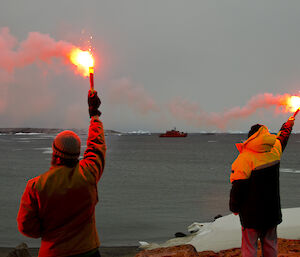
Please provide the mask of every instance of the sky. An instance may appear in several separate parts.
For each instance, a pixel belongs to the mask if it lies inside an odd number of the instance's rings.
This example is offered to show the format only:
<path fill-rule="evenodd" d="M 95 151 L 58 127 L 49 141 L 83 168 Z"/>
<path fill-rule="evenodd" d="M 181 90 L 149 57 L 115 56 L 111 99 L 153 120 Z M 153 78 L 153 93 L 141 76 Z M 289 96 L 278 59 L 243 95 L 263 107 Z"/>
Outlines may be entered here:
<path fill-rule="evenodd" d="M 255 0 L 251 1 L 231 0 L 222 1 L 212 0 L 153 0 L 79 1 L 75 0 L 27 1 L 10 0 L 0 2 L 0 127 L 87 128 L 89 120 L 86 100 L 90 81 L 77 73 L 72 65 L 62 56 L 31 58 L 37 50 L 47 47 L 50 37 L 54 45 L 60 41 L 82 48 L 86 47 L 89 39 L 96 59 L 95 70 L 95 87 L 102 101 L 101 109 L 104 128 L 125 132 L 139 130 L 155 132 L 163 132 L 174 127 L 182 131 L 192 132 L 211 131 L 248 131 L 250 126 L 256 123 L 266 124 L 272 131 L 277 131 L 292 113 L 282 112 L 274 102 L 263 103 L 265 98 L 276 97 L 286 94 L 299 94 L 300 86 L 300 1 Z M 40 44 L 27 45 L 27 55 L 18 55 L 16 62 L 7 61 L 7 50 L 13 56 L 20 50 L 33 32 L 39 38 L 48 38 Z M 296 120 L 294 131 L 300 131 L 300 121 Z"/>

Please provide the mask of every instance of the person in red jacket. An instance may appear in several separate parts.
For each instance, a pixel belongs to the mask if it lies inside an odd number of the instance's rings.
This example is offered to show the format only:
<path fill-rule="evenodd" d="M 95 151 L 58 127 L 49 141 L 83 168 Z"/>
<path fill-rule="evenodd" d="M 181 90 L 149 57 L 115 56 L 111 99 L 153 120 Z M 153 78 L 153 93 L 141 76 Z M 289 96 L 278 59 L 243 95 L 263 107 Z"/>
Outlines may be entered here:
<path fill-rule="evenodd" d="M 98 119 L 101 113 L 98 109 L 101 103 L 96 91 L 89 91 L 88 97 L 89 113 L 91 117 L 87 142 L 87 147 L 83 159 L 79 161 L 80 150 L 81 146 L 80 138 L 73 131 L 64 131 L 58 134 L 54 140 L 52 146 L 53 150 L 51 166 L 49 170 L 41 175 L 28 181 L 26 188 L 21 199 L 17 220 L 19 231 L 26 236 L 36 238 L 41 237 L 41 246 L 39 252 L 39 257 L 70 256 L 100 257 L 99 249 L 100 244 L 95 223 L 95 206 L 98 201 L 97 184 L 101 177 L 103 172 L 105 160 L 106 147 L 102 122 Z"/>
<path fill-rule="evenodd" d="M 232 185 L 230 196 L 230 209 L 235 215 L 239 214 L 240 220 L 242 227 L 242 246 L 241 248 L 243 257 L 257 257 L 257 248 L 258 238 L 260 239 L 262 246 L 263 257 L 277 257 L 277 225 L 282 222 L 282 218 L 279 187 L 279 174 L 280 160 L 287 143 L 294 124 L 294 117 L 292 116 L 287 122 L 283 124 L 277 136 L 270 134 L 266 126 L 258 124 L 252 126 L 248 134 L 248 138 L 245 142 L 236 145 L 239 151 L 239 155 L 232 165 L 232 170 L 230 178 Z"/>

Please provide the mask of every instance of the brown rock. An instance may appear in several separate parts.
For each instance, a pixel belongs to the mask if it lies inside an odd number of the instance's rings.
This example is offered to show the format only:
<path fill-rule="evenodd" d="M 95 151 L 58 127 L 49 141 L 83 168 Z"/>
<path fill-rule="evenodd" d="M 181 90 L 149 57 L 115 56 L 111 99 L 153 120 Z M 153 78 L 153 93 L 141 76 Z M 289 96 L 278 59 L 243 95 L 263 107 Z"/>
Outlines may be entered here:
<path fill-rule="evenodd" d="M 201 251 L 203 252 L 199 252 L 198 255 L 200 257 L 216 257 L 220 256 L 216 253 L 212 251 Z"/>
<path fill-rule="evenodd" d="M 142 251 L 136 255 L 134 256 L 137 257 L 199 257 L 199 256 L 195 248 L 191 245 L 179 245 L 181 246 L 168 247 L 164 248 L 160 248 L 152 250 L 146 250 Z"/>
<path fill-rule="evenodd" d="M 152 250 L 144 250 L 139 253 L 134 257 L 242 257 L 240 248 L 234 248 L 226 250 L 221 251 L 216 253 L 212 251 L 204 251 L 197 253 L 195 249 L 192 245 L 180 245 L 182 246 L 177 246 L 164 248 L 160 248 Z M 300 257 L 300 240 L 296 240 L 282 239 L 278 238 L 278 257 Z M 261 245 L 259 242 L 258 247 L 258 257 L 262 257 L 261 249 Z"/>
<path fill-rule="evenodd" d="M 278 240 L 278 257 L 300 257 L 300 240 L 279 239 Z M 234 249 L 223 250 L 217 253 L 215 253 L 211 251 L 207 251 L 199 252 L 199 257 L 242 257 L 240 248 L 232 248 Z M 261 246 L 260 242 L 258 245 L 258 257 L 262 257 Z"/>
<path fill-rule="evenodd" d="M 7 257 L 31 257 L 31 256 L 28 250 L 28 246 L 24 243 L 23 243 L 19 245 L 16 248 L 10 252 Z"/>

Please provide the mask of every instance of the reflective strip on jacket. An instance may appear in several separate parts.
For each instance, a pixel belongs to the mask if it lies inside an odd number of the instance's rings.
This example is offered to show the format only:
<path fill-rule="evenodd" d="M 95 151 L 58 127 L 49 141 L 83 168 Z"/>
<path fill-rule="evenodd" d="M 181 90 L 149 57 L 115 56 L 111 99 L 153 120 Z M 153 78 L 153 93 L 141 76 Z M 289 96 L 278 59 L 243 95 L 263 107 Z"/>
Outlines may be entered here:
<path fill-rule="evenodd" d="M 102 122 L 93 117 L 90 124 L 86 150 L 84 154 L 84 158 L 74 167 L 70 168 L 66 166 L 53 166 L 45 173 L 28 181 L 25 191 L 23 194 L 17 219 L 20 232 L 27 236 L 35 238 L 42 237 L 39 257 L 69 256 L 87 252 L 99 247 L 100 243 L 96 229 L 95 220 L 95 206 L 98 201 L 97 184 L 103 172 L 105 160 L 106 147 Z"/>

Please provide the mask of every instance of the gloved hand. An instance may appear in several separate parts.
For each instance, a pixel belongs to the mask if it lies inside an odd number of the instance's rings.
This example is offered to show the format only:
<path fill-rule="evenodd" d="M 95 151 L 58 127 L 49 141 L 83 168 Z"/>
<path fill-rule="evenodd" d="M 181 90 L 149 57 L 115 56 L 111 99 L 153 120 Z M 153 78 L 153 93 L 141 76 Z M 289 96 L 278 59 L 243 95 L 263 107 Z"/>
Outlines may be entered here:
<path fill-rule="evenodd" d="M 293 127 L 294 125 L 295 118 L 296 117 L 292 116 L 290 117 L 289 118 L 287 122 L 291 125 L 289 126 Z"/>
<path fill-rule="evenodd" d="M 94 90 L 93 92 L 90 90 L 89 89 L 88 95 L 88 99 L 89 113 L 90 117 L 98 115 L 99 117 L 101 114 L 101 113 L 98 109 L 101 103 L 101 102 L 97 94 L 97 91 Z"/>

